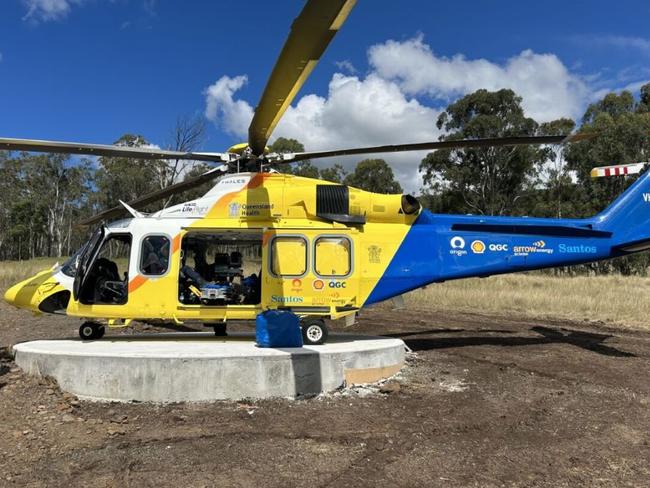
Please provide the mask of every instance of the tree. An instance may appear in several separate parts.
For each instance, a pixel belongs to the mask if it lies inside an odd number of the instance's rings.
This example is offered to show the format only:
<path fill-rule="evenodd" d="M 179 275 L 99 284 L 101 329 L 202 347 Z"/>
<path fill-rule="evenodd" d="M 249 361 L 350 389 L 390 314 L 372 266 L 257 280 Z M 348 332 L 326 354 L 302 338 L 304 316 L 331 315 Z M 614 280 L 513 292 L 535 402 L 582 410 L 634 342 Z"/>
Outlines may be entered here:
<path fill-rule="evenodd" d="M 342 183 L 347 175 L 346 171 L 340 164 L 336 163 L 333 167 L 325 168 L 320 170 L 320 179 L 336 183 Z"/>
<path fill-rule="evenodd" d="M 545 153 L 541 148 L 533 146 L 516 146 L 512 147 L 496 147 L 438 150 L 427 155 L 420 165 L 425 184 L 431 192 L 450 206 L 442 210 L 491 215 L 503 215 L 519 208 L 515 203 L 531 185 L 534 176 L 545 159 Z M 539 125 L 534 119 L 525 116 L 521 104 L 522 99 L 511 90 L 505 89 L 494 92 L 481 89 L 449 105 L 437 120 L 437 127 L 448 132 L 439 139 L 448 140 L 533 135 L 539 134 Z"/>
<path fill-rule="evenodd" d="M 320 169 L 312 164 L 310 160 L 306 160 L 295 163 L 276 165 L 279 172 L 316 179 L 320 179 L 340 183 L 347 174 L 341 165 L 337 164 L 330 168 Z M 269 147 L 270 152 L 281 154 L 305 152 L 304 144 L 295 139 L 280 137 Z"/>
<path fill-rule="evenodd" d="M 195 116 L 179 116 L 176 121 L 171 133 L 170 140 L 166 146 L 168 149 L 185 153 L 192 152 L 199 150 L 205 140 L 206 128 L 205 117 L 197 115 Z M 167 161 L 167 164 L 160 165 L 159 184 L 161 189 L 173 184 L 183 179 L 190 169 L 197 164 L 193 161 L 175 159 Z"/>
<path fill-rule="evenodd" d="M 354 171 L 346 176 L 343 180 L 344 184 L 372 192 L 390 194 L 401 193 L 402 189 L 399 183 L 395 180 L 393 172 L 389 165 L 382 159 L 366 159 L 357 164 Z"/>
<path fill-rule="evenodd" d="M 97 189 L 94 200 L 97 210 L 103 210 L 119 204 L 119 200 L 128 202 L 160 188 L 160 175 L 168 162 L 159 160 L 137 159 L 122 157 L 99 157 L 99 166 L 95 174 L 95 182 Z M 133 147 L 147 146 L 148 142 L 140 135 L 125 134 L 113 144 L 124 146 Z"/>
<path fill-rule="evenodd" d="M 319 178 L 319 169 L 312 164 L 309 160 L 294 163 L 277 165 L 279 171 L 288 174 L 292 174 L 298 176 L 302 176 L 312 178 Z M 305 152 L 304 145 L 295 139 L 280 137 L 269 147 L 270 152 L 280 154 Z"/>
<path fill-rule="evenodd" d="M 595 137 L 569 146 L 566 150 L 566 157 L 569 169 L 573 171 L 583 192 L 582 197 L 583 215 L 593 214 L 601 210 L 637 178 L 602 178 L 592 179 L 590 175 L 591 169 L 596 166 L 621 164 L 646 161 L 650 158 L 650 113 L 645 111 L 644 98 L 650 89 L 650 83 L 641 89 L 641 100 L 637 103 L 630 92 L 624 91 L 619 94 L 609 92 L 603 99 L 592 104 L 587 108 L 579 132 L 591 132 L 596 133 Z"/>
<path fill-rule="evenodd" d="M 563 145 L 545 146 L 547 164 L 544 172 L 539 180 L 540 186 L 546 189 L 542 198 L 538 201 L 534 212 L 530 212 L 537 216 L 562 217 L 568 212 L 575 213 L 572 204 L 572 195 L 575 190 L 573 182 L 565 160 Z M 572 119 L 563 118 L 554 121 L 540 124 L 540 135 L 562 135 L 569 134 L 575 129 L 575 123 Z"/>
<path fill-rule="evenodd" d="M 0 160 L 0 231 L 2 235 L 0 239 L 0 255 L 6 258 L 21 259 L 44 255 L 61 256 L 70 252 L 71 247 L 77 245 L 73 235 L 73 223 L 86 208 L 91 174 L 90 163 L 84 159 L 73 166 L 64 155 L 33 155 L 22 153 L 16 157 L 6 154 Z"/>

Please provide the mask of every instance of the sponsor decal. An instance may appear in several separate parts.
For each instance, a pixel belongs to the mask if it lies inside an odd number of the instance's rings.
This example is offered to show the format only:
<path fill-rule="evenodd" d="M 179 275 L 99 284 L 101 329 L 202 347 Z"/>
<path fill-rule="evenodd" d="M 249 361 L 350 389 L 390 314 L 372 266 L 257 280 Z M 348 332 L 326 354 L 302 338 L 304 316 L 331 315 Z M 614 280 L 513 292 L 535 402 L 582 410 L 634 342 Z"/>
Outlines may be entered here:
<path fill-rule="evenodd" d="M 241 207 L 241 204 L 234 202 L 229 204 L 229 216 L 231 217 L 235 217 L 239 216 L 240 211 Z"/>
<path fill-rule="evenodd" d="M 203 206 L 199 207 L 196 203 L 191 202 L 189 203 L 185 203 L 182 208 L 181 211 L 183 213 L 203 213 L 207 212 L 208 208 L 207 206 Z"/>
<path fill-rule="evenodd" d="M 328 285 L 330 289 L 331 288 L 346 288 L 347 283 L 344 281 L 339 281 L 331 280 Z"/>
<path fill-rule="evenodd" d="M 535 242 L 530 245 L 523 245 L 513 246 L 513 252 L 515 256 L 526 256 L 530 254 L 544 253 L 545 254 L 553 254 L 554 249 L 546 247 L 545 241 L 541 240 Z"/>
<path fill-rule="evenodd" d="M 246 183 L 246 179 L 242 178 L 228 178 L 220 181 L 221 185 L 235 184 L 244 184 Z"/>
<path fill-rule="evenodd" d="M 471 248 L 473 253 L 478 254 L 483 254 L 485 251 L 486 247 L 483 241 L 479 240 L 476 240 L 471 243 Z"/>
<path fill-rule="evenodd" d="M 571 245 L 561 244 L 558 246 L 558 250 L 560 253 L 575 254 L 581 254 L 579 253 L 588 254 L 594 254 L 598 251 L 596 246 L 576 245 Z"/>
<path fill-rule="evenodd" d="M 369 261 L 370 263 L 377 264 L 381 262 L 381 254 L 382 248 L 379 248 L 381 247 L 374 245 L 372 245 L 368 247 L 368 251 Z"/>
<path fill-rule="evenodd" d="M 301 292 L 302 290 L 302 283 L 301 279 L 297 278 L 295 278 L 292 280 L 292 284 L 291 291 L 296 292 Z"/>
<path fill-rule="evenodd" d="M 509 250 L 509 246 L 506 244 L 490 244 L 488 247 L 490 251 L 497 252 L 506 252 Z"/>
<path fill-rule="evenodd" d="M 320 291 L 324 289 L 325 285 L 324 281 L 319 279 L 317 279 L 312 282 L 313 289 L 317 291 Z"/>
<path fill-rule="evenodd" d="M 644 202 L 649 203 L 650 203 L 650 193 L 644 193 L 643 196 Z"/>
<path fill-rule="evenodd" d="M 464 249 L 466 244 L 463 238 L 459 236 L 456 236 L 450 239 L 450 245 L 452 249 L 450 250 L 450 254 L 458 256 L 462 256 L 467 254 L 467 250 Z"/>
<path fill-rule="evenodd" d="M 270 300 L 274 303 L 284 303 L 282 304 L 291 303 L 303 303 L 304 300 L 303 297 L 291 296 L 272 295 Z"/>
<path fill-rule="evenodd" d="M 234 202 L 229 205 L 229 216 L 232 217 L 242 216 L 245 217 L 257 216 L 261 215 L 263 211 L 269 211 L 274 208 L 274 204 L 270 203 L 254 204 L 242 204 Z"/>

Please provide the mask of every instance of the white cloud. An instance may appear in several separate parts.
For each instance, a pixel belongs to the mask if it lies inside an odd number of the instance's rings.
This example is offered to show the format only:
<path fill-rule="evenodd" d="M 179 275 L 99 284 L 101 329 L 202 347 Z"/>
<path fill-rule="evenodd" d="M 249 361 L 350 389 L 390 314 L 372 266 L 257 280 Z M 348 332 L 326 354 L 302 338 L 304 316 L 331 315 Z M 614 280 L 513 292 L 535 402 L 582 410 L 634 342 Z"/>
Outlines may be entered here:
<path fill-rule="evenodd" d="M 295 138 L 301 141 L 308 151 L 437 140 L 440 133 L 434 125 L 440 111 L 423 105 L 415 99 L 405 96 L 398 85 L 371 73 L 365 79 L 336 73 L 331 80 L 327 97 L 308 95 L 301 98 L 296 105 L 289 108 L 278 125 L 274 135 Z M 421 183 L 417 171 L 419 163 L 426 153 L 399 153 L 376 155 L 387 160 L 404 186 L 410 190 L 418 189 Z M 319 162 L 324 165 L 340 162 L 349 170 L 357 162 L 368 155 Z"/>
<path fill-rule="evenodd" d="M 368 50 L 370 69 L 365 76 L 337 73 L 332 76 L 327 95 L 305 94 L 289 107 L 272 136 L 299 139 L 308 151 L 438 140 L 440 133 L 435 126 L 438 115 L 452 100 L 481 88 L 492 90 L 509 87 L 522 96 L 525 113 L 541 122 L 561 117 L 580 118 L 586 105 L 601 86 L 570 71 L 554 54 L 539 54 L 526 50 L 502 63 L 497 63 L 483 59 L 470 60 L 460 55 L 450 58 L 436 56 L 420 36 L 403 42 L 389 41 L 373 46 Z M 206 90 L 206 117 L 230 134 L 246 141 L 248 126 L 253 115 L 253 107 L 247 101 L 237 98 L 237 93 L 247 81 L 246 76 L 229 77 L 224 76 Z M 422 186 L 418 166 L 426 152 L 367 155 L 387 159 L 405 190 L 416 191 Z M 365 155 L 313 162 L 320 165 L 330 165 L 338 161 L 349 169 Z M 341 63 L 340 71 L 350 71 Z M 639 82 L 629 86 L 636 89 Z"/>
<path fill-rule="evenodd" d="M 357 70 L 352 63 L 352 62 L 346 59 L 347 60 L 335 61 L 335 63 L 336 67 L 343 72 L 346 72 L 353 75 L 357 73 Z"/>
<path fill-rule="evenodd" d="M 22 20 L 43 21 L 60 20 L 68 15 L 72 6 L 82 4 L 86 0 L 22 0 L 28 10 Z"/>
<path fill-rule="evenodd" d="M 575 35 L 568 38 L 571 41 L 581 45 L 590 47 L 597 46 L 605 46 L 623 49 L 635 49 L 645 54 L 650 55 L 650 38 L 637 37 L 633 36 L 609 35 Z"/>
<path fill-rule="evenodd" d="M 243 75 L 232 78 L 227 76 L 223 76 L 216 82 L 205 90 L 205 97 L 206 103 L 205 116 L 228 133 L 243 138 L 247 137 L 247 130 L 253 115 L 253 109 L 246 101 L 233 99 L 234 93 L 243 87 L 247 82 L 247 76 Z"/>
<path fill-rule="evenodd" d="M 420 36 L 403 42 L 390 41 L 370 47 L 369 58 L 372 68 L 383 78 L 396 81 L 405 93 L 413 95 L 428 95 L 435 99 L 448 101 L 481 88 L 492 90 L 510 88 L 523 97 L 523 105 L 526 113 L 539 121 L 549 121 L 563 116 L 578 117 L 589 94 L 588 86 L 580 77 L 570 72 L 555 54 L 538 54 L 526 49 L 502 65 L 483 59 L 470 60 L 459 54 L 451 58 L 436 56 Z"/>
<path fill-rule="evenodd" d="M 438 110 L 422 105 L 415 99 L 406 97 L 395 83 L 371 74 L 364 79 L 336 73 L 330 81 L 328 96 L 307 95 L 302 97 L 295 106 L 290 106 L 274 132 L 274 138 L 281 137 L 295 138 L 302 142 L 309 151 L 399 143 L 437 140 L 439 133 L 435 126 Z M 206 117 L 231 134 L 246 140 L 248 127 L 253 114 L 253 106 L 242 100 L 234 100 L 234 95 L 246 82 L 246 76 L 229 77 L 224 76 L 206 90 Z M 410 190 L 417 190 L 421 183 L 416 169 L 426 152 L 377 155 L 389 161 L 402 184 Z M 349 170 L 363 157 L 356 156 L 313 162 L 324 167 L 339 161 Z"/>

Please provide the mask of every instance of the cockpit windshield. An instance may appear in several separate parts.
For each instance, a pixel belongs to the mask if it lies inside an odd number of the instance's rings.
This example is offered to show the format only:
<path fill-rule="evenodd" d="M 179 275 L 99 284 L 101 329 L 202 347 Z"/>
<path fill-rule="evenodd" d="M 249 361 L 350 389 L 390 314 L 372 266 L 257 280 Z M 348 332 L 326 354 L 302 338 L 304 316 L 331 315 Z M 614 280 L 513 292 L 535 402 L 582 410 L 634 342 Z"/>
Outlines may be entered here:
<path fill-rule="evenodd" d="M 93 232 L 89 240 L 85 243 L 63 264 L 61 268 L 61 272 L 70 277 L 75 277 L 77 273 L 79 266 L 81 258 L 87 248 L 91 245 L 94 247 L 97 243 L 97 241 L 103 237 L 102 229 L 100 228 Z"/>
<path fill-rule="evenodd" d="M 76 251 L 62 266 L 61 271 L 64 274 L 70 277 L 75 277 L 78 268 L 80 257 L 86 247 L 88 243 L 86 242 L 83 246 Z"/>

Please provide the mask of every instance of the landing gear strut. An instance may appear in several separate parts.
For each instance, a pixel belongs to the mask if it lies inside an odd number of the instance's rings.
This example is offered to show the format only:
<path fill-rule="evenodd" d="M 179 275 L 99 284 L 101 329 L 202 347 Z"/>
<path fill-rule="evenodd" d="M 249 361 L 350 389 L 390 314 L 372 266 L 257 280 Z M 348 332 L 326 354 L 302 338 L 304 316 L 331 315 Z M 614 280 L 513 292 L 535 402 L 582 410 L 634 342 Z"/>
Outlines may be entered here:
<path fill-rule="evenodd" d="M 82 324 L 79 329 L 79 334 L 82 340 L 96 340 L 102 338 L 105 332 L 105 326 L 99 323 L 88 321 Z"/>

